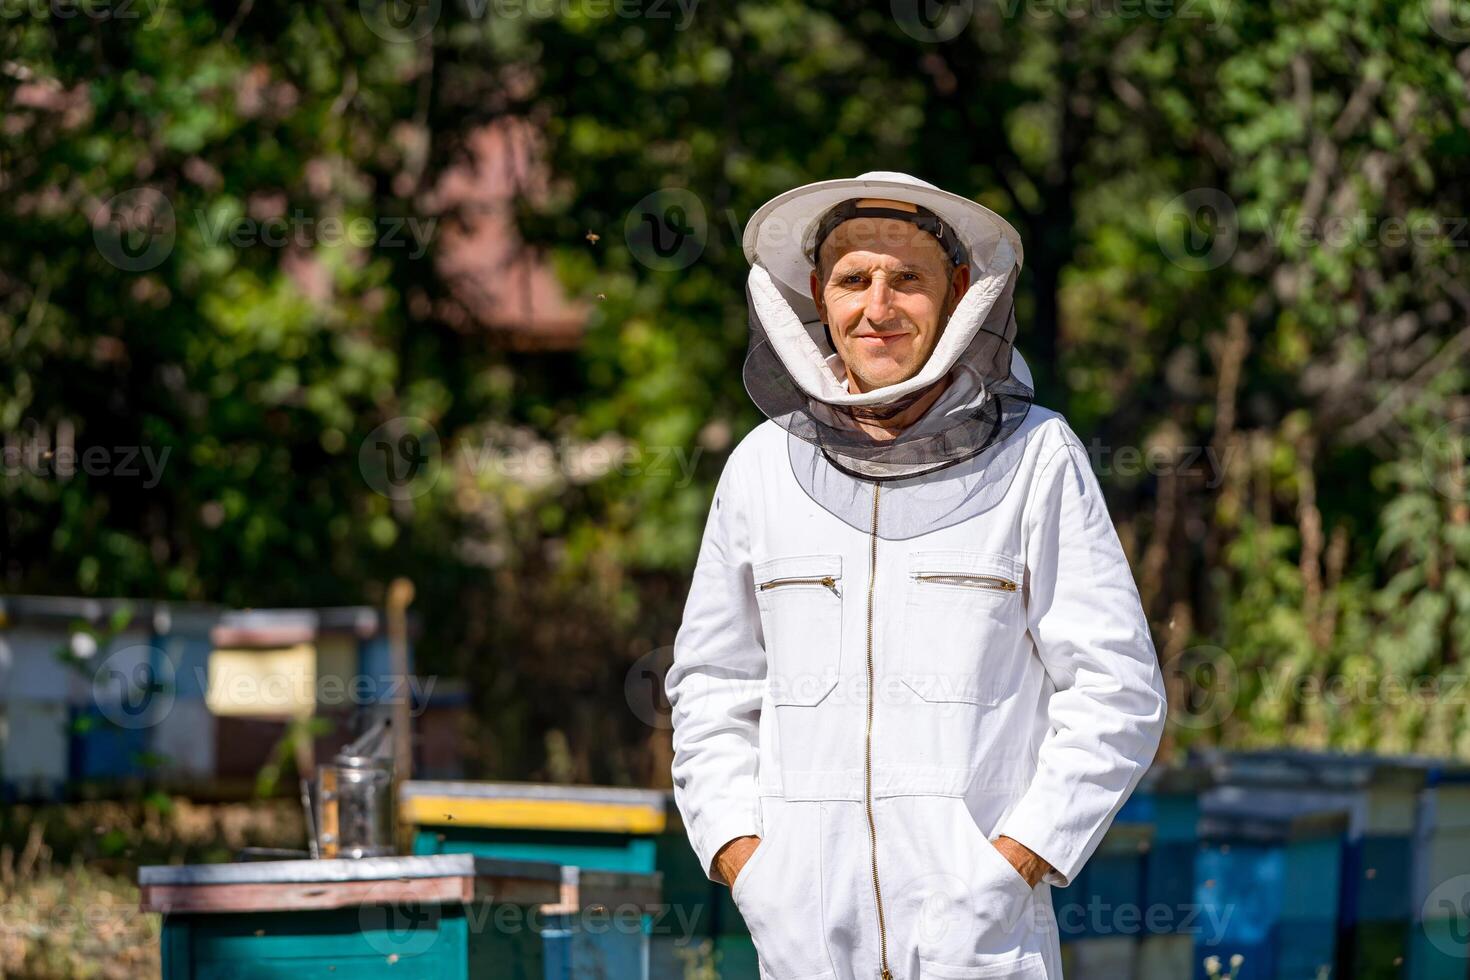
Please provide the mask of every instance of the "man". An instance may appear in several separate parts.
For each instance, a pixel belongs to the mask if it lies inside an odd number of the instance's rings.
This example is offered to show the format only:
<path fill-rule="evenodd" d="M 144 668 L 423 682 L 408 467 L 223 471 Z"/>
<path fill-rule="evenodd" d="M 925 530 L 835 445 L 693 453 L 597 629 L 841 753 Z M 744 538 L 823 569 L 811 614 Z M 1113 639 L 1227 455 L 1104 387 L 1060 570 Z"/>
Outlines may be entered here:
<path fill-rule="evenodd" d="M 763 978 L 1062 978 L 1050 889 L 1074 878 L 1153 758 L 1167 713 L 1162 679 L 1137 591 L 1083 447 L 1061 416 L 1033 405 L 1029 374 L 1014 351 L 1013 291 L 1023 256 L 1015 229 L 987 209 L 904 174 L 873 173 L 796 188 L 761 207 L 745 231 L 751 340 L 744 371 L 747 390 L 770 419 L 741 441 L 724 467 L 711 509 L 666 685 L 673 708 L 675 795 L 694 849 L 711 879 L 729 884 L 757 949 Z"/>

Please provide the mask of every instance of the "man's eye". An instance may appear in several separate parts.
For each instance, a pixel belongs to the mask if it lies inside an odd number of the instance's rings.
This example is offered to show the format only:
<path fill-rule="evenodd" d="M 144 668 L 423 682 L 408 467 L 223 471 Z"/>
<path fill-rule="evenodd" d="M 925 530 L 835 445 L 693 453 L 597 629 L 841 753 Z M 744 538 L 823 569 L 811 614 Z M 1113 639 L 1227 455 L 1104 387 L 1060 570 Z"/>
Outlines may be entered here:
<path fill-rule="evenodd" d="M 856 284 L 862 282 L 862 278 L 858 273 L 844 275 L 839 281 L 843 284 Z"/>

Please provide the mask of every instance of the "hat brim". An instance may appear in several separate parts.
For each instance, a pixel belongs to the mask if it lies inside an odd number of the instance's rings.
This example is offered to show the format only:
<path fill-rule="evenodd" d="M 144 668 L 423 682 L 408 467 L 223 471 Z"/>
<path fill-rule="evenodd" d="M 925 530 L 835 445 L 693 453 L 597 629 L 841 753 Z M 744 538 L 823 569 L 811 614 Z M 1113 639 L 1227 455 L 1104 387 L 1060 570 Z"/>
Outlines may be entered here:
<path fill-rule="evenodd" d="M 795 188 L 768 201 L 752 217 L 745 229 L 742 244 L 746 259 L 754 265 L 758 260 L 775 279 L 800 294 L 807 293 L 812 265 L 805 252 L 820 217 L 837 204 L 852 198 L 883 198 L 915 204 L 935 212 L 955 231 L 970 253 L 974 276 L 1003 271 L 990 269 L 988 264 L 1002 238 L 1009 241 L 1017 268 L 1024 260 L 1020 236 L 1004 218 L 982 205 L 942 189 L 900 181 L 864 178 L 821 181 Z"/>

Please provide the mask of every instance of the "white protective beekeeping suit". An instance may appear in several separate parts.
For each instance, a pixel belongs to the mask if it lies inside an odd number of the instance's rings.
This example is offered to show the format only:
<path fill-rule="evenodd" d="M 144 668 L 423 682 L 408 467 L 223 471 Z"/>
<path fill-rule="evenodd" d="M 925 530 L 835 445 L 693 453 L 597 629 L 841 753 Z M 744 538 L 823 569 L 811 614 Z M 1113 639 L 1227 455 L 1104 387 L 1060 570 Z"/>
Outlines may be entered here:
<path fill-rule="evenodd" d="M 1161 676 L 1137 590 L 1083 447 L 1061 416 L 1033 405 L 1029 374 L 1012 348 L 1017 328 L 1011 302 L 1023 254 L 1016 231 L 991 211 L 904 174 L 876 173 L 797 188 L 764 205 L 745 231 L 752 333 L 744 381 L 769 419 L 740 442 L 727 463 L 715 492 L 666 687 L 673 708 L 675 796 L 692 844 L 708 873 L 719 847 L 744 834 L 762 838 L 733 884 L 733 898 L 749 925 L 766 979 L 1062 978 L 1050 890 L 1075 876 L 1154 756 L 1167 709 Z M 859 199 L 899 200 L 919 207 L 908 219 L 936 236 L 953 260 L 970 263 L 973 278 L 924 367 L 905 383 L 851 394 L 806 287 L 818 238 Z M 903 408 L 946 377 L 951 383 L 918 422 L 888 443 L 870 439 L 852 419 Z M 1055 869 L 1033 889 L 990 841 L 1003 834 L 1025 845 Z"/>

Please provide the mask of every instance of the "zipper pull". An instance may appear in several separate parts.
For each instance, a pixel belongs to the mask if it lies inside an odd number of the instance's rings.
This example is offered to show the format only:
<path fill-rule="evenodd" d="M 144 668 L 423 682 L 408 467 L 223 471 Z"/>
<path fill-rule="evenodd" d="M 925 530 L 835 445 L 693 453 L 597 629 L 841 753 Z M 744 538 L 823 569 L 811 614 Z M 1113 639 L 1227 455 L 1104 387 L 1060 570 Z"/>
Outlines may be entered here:
<path fill-rule="evenodd" d="M 835 576 L 823 576 L 819 578 L 778 578 L 760 584 L 759 589 L 765 591 L 787 585 L 799 585 L 804 584 L 819 585 L 828 589 L 840 598 L 840 593 L 837 588 Z"/>

